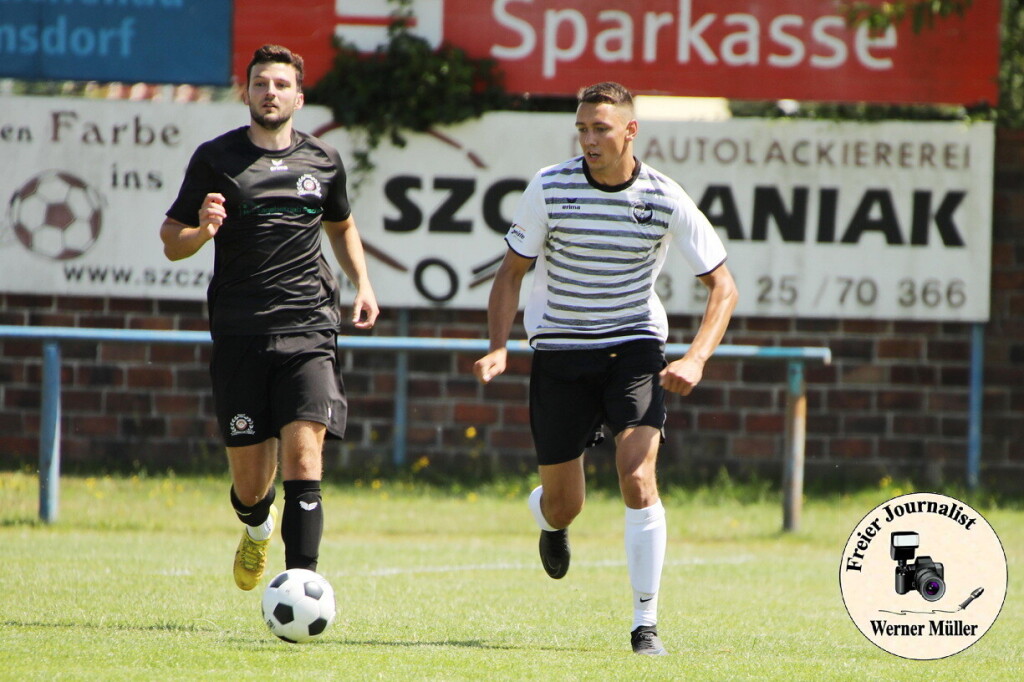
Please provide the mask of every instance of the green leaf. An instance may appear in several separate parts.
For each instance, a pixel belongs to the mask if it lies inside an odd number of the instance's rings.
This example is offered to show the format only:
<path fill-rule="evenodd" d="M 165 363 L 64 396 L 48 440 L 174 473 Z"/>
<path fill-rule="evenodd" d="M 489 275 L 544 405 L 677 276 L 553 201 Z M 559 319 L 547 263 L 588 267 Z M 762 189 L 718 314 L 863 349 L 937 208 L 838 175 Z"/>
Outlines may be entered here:
<path fill-rule="evenodd" d="M 438 125 L 449 125 L 479 116 L 487 111 L 506 107 L 510 100 L 502 86 L 502 77 L 494 60 L 471 58 L 461 49 L 446 43 L 434 51 L 425 40 L 409 32 L 410 0 L 389 0 L 395 7 L 388 33 L 389 42 L 370 54 L 361 54 L 352 46 L 339 41 L 332 69 L 306 94 L 309 103 L 329 105 L 337 122 L 366 131 L 366 148 L 357 159 L 357 169 L 372 169 L 371 153 L 384 138 L 397 146 L 405 146 L 403 131 L 425 131 Z M 352 183 L 356 186 L 362 181 L 357 176 Z"/>

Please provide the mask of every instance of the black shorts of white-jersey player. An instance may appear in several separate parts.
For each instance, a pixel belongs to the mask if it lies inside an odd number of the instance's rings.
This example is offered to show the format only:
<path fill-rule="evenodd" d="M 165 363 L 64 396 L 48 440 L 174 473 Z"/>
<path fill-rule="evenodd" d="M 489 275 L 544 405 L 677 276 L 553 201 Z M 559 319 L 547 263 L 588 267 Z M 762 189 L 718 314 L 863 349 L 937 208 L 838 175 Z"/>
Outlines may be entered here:
<path fill-rule="evenodd" d="M 534 263 L 536 267 L 523 321 L 534 352 L 531 380 L 531 423 L 537 450 L 541 485 L 530 494 L 529 507 L 541 531 L 540 552 L 545 571 L 553 578 L 564 577 L 569 565 L 568 527 L 583 508 L 585 493 L 583 452 L 596 427 L 607 426 L 614 435 L 616 464 L 624 503 L 627 566 L 634 597 L 631 642 L 636 653 L 665 653 L 656 630 L 659 586 L 666 544 L 665 513 L 658 494 L 655 470 L 664 421 L 664 391 L 687 396 L 701 380 L 704 366 L 724 335 L 738 296 L 721 240 L 708 221 L 677 183 L 633 157 L 633 145 L 638 129 L 630 93 L 617 83 L 600 83 L 580 90 L 575 124 L 582 155 L 539 171 L 525 190 L 505 239 L 508 249 L 492 285 L 488 310 L 490 352 L 474 364 L 474 373 L 485 385 L 506 370 L 506 346 L 519 305 L 522 279 Z M 678 248 L 709 294 L 703 319 L 685 356 L 666 362 L 662 350 L 668 334 L 667 315 L 654 290 L 669 245 Z"/>
<path fill-rule="evenodd" d="M 337 151 L 309 135 L 293 130 L 292 114 L 303 105 L 303 58 L 282 46 L 266 45 L 256 50 L 248 68 L 243 100 L 250 112 L 250 124 L 201 144 L 193 154 L 177 197 L 159 231 L 169 260 L 190 257 L 212 238 L 214 242 L 214 271 L 207 295 L 214 348 L 211 367 L 218 424 L 225 441 L 232 479 L 231 502 L 245 529 L 235 557 L 235 581 L 243 589 L 253 589 L 262 577 L 277 515 L 274 482 L 280 465 L 285 497 L 281 522 L 286 567 L 316 570 L 323 525 L 321 490 L 323 439 L 343 436 L 347 407 L 336 360 L 336 337 L 342 322 L 337 281 L 321 250 L 321 235 L 326 233 L 337 262 L 357 290 L 349 319 L 359 329 L 370 329 L 380 312 L 368 276 L 361 240 L 347 198 L 344 167 Z"/>

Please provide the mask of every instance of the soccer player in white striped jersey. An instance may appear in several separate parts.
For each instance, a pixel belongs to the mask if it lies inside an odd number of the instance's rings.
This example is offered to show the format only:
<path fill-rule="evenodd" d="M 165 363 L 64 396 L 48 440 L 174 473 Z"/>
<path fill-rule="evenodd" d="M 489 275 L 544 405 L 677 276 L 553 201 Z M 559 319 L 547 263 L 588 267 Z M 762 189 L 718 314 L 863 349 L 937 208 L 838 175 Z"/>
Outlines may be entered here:
<path fill-rule="evenodd" d="M 657 630 L 658 595 L 666 544 L 666 522 L 656 483 L 656 461 L 665 423 L 665 391 L 687 396 L 701 380 L 704 366 L 724 336 L 739 294 L 726 264 L 726 250 L 711 224 L 677 183 L 634 157 L 633 144 L 638 132 L 631 95 L 621 84 L 604 82 L 580 90 L 575 125 L 582 155 L 539 171 L 525 190 L 505 239 L 508 248 L 493 284 L 488 305 L 489 353 L 474 364 L 474 374 L 485 385 L 507 369 L 507 343 L 518 308 L 523 278 L 534 263 L 536 270 L 523 321 L 534 352 L 530 380 L 530 413 L 541 483 L 529 497 L 528 505 L 541 531 L 539 545 L 542 565 L 551 578 L 562 578 L 570 567 L 567 529 L 582 509 L 585 497 L 584 450 L 606 426 L 614 435 L 616 464 L 625 508 L 625 550 L 633 597 L 632 648 L 637 654 L 665 655 Z M 654 289 L 670 243 L 677 248 L 709 293 L 703 318 L 685 355 L 668 363 L 663 352 L 668 333 L 667 315 Z"/>

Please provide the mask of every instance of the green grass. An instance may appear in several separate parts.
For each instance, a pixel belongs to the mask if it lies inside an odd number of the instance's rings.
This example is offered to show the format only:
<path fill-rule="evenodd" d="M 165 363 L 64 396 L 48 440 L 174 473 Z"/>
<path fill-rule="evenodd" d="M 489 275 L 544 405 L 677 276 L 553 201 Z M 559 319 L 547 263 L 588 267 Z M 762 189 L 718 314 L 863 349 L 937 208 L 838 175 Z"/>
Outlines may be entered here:
<path fill-rule="evenodd" d="M 536 531 L 524 503 L 529 482 L 447 490 L 385 481 L 325 488 L 326 529 L 320 568 L 335 587 L 340 615 L 322 639 L 298 647 L 280 642 L 268 632 L 259 615 L 260 591 L 241 593 L 231 580 L 231 560 L 240 529 L 228 506 L 226 480 L 215 478 L 63 478 L 58 522 L 46 526 L 37 520 L 38 490 L 34 475 L 0 472 L 0 680 L 364 680 L 466 680 L 899 679 L 1018 680 L 1024 673 L 1024 608 L 1020 599 L 1024 558 L 1024 511 L 1001 507 L 979 507 L 1000 536 L 1008 557 L 1010 582 L 1004 610 L 988 634 L 961 654 L 938 661 L 906 661 L 878 649 L 862 636 L 846 614 L 838 587 L 839 559 L 850 532 L 867 511 L 900 491 L 887 488 L 841 497 L 808 499 L 800 533 L 780 534 L 781 507 L 773 495 L 760 493 L 743 503 L 732 489 L 669 490 L 669 552 L 663 579 L 659 626 L 671 657 L 642 659 L 629 652 L 630 598 L 622 547 L 622 506 L 613 495 L 594 493 L 573 528 L 574 565 L 564 581 L 547 579 L 536 556 Z M 279 537 L 272 549 L 270 573 L 284 569 Z"/>

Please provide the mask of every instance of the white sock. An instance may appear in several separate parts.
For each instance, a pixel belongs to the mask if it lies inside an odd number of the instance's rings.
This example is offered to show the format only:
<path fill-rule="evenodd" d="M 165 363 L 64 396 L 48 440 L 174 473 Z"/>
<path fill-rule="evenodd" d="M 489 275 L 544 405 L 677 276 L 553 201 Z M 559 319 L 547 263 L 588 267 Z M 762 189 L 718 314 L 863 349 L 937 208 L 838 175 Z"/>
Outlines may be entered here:
<path fill-rule="evenodd" d="M 262 524 L 258 526 L 246 526 L 247 531 L 251 539 L 257 541 L 262 541 L 266 540 L 272 536 L 274 529 L 274 521 L 273 517 L 268 515 L 266 521 Z"/>
<path fill-rule="evenodd" d="M 541 499 L 543 491 L 543 487 L 539 486 L 533 490 L 528 499 L 528 506 L 535 519 L 536 523 L 542 530 L 553 531 L 558 530 L 550 525 L 545 518 L 541 509 Z"/>
<path fill-rule="evenodd" d="M 655 504 L 643 509 L 626 508 L 625 519 L 625 545 L 628 568 L 633 594 L 634 615 L 632 629 L 642 625 L 653 626 L 657 624 L 658 590 L 665 556 L 667 531 L 665 511 L 660 499 Z"/>

